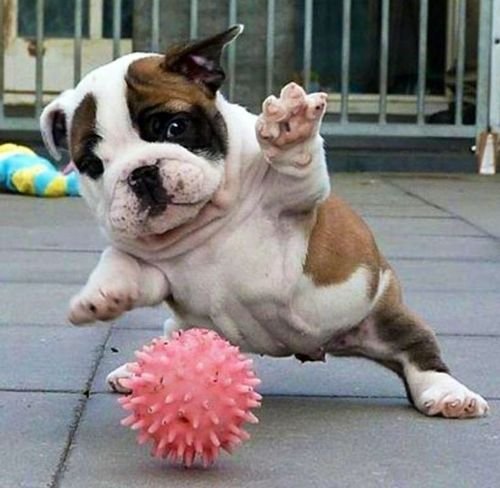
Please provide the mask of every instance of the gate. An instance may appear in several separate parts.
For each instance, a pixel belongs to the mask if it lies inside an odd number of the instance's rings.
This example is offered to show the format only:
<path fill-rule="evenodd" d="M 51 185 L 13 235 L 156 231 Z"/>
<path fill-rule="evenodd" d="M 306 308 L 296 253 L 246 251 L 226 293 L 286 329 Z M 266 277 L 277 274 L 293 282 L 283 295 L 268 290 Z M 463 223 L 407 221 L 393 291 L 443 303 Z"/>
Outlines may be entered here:
<path fill-rule="evenodd" d="M 318 19 L 316 14 L 321 7 L 330 12 L 334 5 L 339 8 L 339 27 L 337 34 L 340 40 L 338 80 L 329 89 L 328 117 L 322 127 L 324 135 L 451 138 L 469 138 L 479 140 L 481 135 L 496 132 L 500 126 L 500 0 L 443 0 L 446 7 L 446 41 L 442 48 L 446 58 L 446 71 L 443 75 L 443 92 L 436 95 L 428 90 L 429 55 L 434 53 L 435 46 L 429 44 L 430 10 L 436 4 L 426 0 L 338 0 L 331 2 L 316 0 L 302 0 L 299 26 L 290 26 L 296 33 L 296 43 L 300 48 L 300 82 L 309 90 L 323 88 L 314 67 Z M 0 4 L 0 21 L 4 35 L 0 37 L 0 130 L 37 130 L 38 117 L 44 105 L 60 90 L 71 87 L 86 72 L 95 66 L 132 50 L 132 40 L 123 36 L 123 13 L 133 2 L 122 0 L 75 0 L 71 2 L 59 1 L 59 7 L 71 5 L 71 32 L 64 38 L 52 39 L 47 31 L 47 9 L 54 0 L 2 0 Z M 398 1 L 402 5 L 415 4 L 416 78 L 411 92 L 404 94 L 393 93 L 389 80 L 391 51 L 397 46 L 391 36 L 391 16 Z M 297 3 L 291 0 L 258 0 L 260 7 L 249 22 L 260 22 L 265 30 L 265 57 L 252 68 L 261 74 L 267 94 L 276 88 L 276 62 L 280 54 L 276 49 L 276 26 L 284 7 Z M 370 93 L 354 90 L 351 82 L 353 63 L 360 55 L 353 39 L 361 24 L 374 17 L 360 17 L 359 8 L 363 5 L 376 6 L 373 43 L 376 71 L 376 86 Z M 186 0 L 182 5 L 190 10 L 186 29 L 192 39 L 198 36 L 201 23 L 200 12 L 203 4 L 211 3 L 226 10 L 228 25 L 246 20 L 240 17 L 243 5 L 248 10 L 249 0 L 216 0 L 210 1 Z M 148 6 L 142 17 L 133 19 L 149 23 L 149 46 L 152 51 L 159 50 L 162 34 L 161 11 L 170 8 L 171 2 L 163 4 L 162 0 L 143 0 Z M 471 84 L 466 71 L 467 33 L 471 26 L 467 13 L 470 5 L 478 5 L 476 50 L 477 65 L 472 76 L 473 94 L 467 91 Z M 225 94 L 233 100 L 238 84 L 238 42 L 229 46 L 226 60 L 228 81 Z M 440 110 L 448 113 L 448 119 L 432 124 L 433 113 Z M 473 107 L 473 121 L 465 120 L 464 106 Z M 23 14 L 33 20 L 30 27 L 23 27 Z M 446 81 L 447 77 L 452 79 L 452 91 Z M 27 4 L 31 4 L 33 10 L 24 12 Z M 31 30 L 23 37 L 22 29 Z"/>

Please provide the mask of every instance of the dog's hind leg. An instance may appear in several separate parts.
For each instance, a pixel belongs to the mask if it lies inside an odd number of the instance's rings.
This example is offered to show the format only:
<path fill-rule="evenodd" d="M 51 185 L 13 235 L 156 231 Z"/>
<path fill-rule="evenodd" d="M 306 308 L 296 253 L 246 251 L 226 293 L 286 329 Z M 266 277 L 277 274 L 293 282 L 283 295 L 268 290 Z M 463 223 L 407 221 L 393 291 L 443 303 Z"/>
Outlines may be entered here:
<path fill-rule="evenodd" d="M 121 382 L 122 379 L 126 379 L 132 376 L 132 374 L 127 367 L 128 363 L 125 363 L 108 374 L 106 378 L 106 381 L 110 389 L 118 393 L 123 393 L 125 394 L 130 393 L 130 390 L 122 385 Z M 180 326 L 178 322 L 173 317 L 169 317 L 163 324 L 163 336 L 168 338 L 175 330 L 179 330 Z"/>
<path fill-rule="evenodd" d="M 369 358 L 394 371 L 404 382 L 409 400 L 419 411 L 429 416 L 438 415 L 453 418 L 479 417 L 487 414 L 489 408 L 487 402 L 479 395 L 469 389 L 452 376 L 442 359 L 437 341 L 431 329 L 415 316 L 400 302 L 397 284 L 392 284 L 393 290 L 383 297 L 380 304 L 371 315 L 355 327 L 338 332 L 328 344 L 326 351 L 335 356 L 357 356 Z"/>
<path fill-rule="evenodd" d="M 121 384 L 121 380 L 129 378 L 133 375 L 128 369 L 128 363 L 125 363 L 108 374 L 106 378 L 107 385 L 109 386 L 112 391 L 119 393 L 128 394 L 131 390 L 125 387 Z"/>

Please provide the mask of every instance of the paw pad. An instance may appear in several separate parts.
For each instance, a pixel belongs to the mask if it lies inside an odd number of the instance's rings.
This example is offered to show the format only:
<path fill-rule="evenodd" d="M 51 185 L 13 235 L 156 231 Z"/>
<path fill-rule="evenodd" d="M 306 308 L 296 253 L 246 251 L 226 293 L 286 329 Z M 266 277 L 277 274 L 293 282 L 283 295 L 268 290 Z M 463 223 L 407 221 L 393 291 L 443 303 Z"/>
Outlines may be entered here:
<path fill-rule="evenodd" d="M 318 134 L 320 123 L 326 108 L 327 95 L 323 93 L 306 94 L 304 90 L 298 84 L 291 82 L 281 90 L 280 98 L 271 95 L 264 101 L 262 109 L 263 111 L 257 122 L 257 135 L 267 159 L 271 161 L 280 157 L 284 151 L 288 151 L 291 148 L 307 142 Z M 310 154 L 301 156 L 298 164 L 302 165 L 311 159 Z"/>

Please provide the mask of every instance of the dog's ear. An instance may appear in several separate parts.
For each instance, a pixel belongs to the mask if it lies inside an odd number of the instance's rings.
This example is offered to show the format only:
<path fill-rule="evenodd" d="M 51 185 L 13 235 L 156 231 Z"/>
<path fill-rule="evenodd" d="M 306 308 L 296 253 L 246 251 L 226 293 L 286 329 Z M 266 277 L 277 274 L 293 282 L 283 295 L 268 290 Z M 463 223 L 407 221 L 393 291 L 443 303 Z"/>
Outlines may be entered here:
<path fill-rule="evenodd" d="M 68 149 L 68 138 L 67 115 L 68 100 L 74 90 L 67 90 L 60 95 L 45 107 L 40 117 L 40 124 L 42 137 L 45 145 L 52 157 L 58 160 L 61 158 L 61 149 Z"/>
<path fill-rule="evenodd" d="M 211 92 L 215 94 L 222 84 L 225 78 L 225 74 L 221 66 L 221 56 L 225 45 L 229 43 L 239 36 L 243 30 L 243 25 L 238 24 L 221 33 L 209 38 L 173 47 L 167 51 L 163 65 L 164 69 L 168 71 L 178 73 L 195 82 L 204 84 Z"/>

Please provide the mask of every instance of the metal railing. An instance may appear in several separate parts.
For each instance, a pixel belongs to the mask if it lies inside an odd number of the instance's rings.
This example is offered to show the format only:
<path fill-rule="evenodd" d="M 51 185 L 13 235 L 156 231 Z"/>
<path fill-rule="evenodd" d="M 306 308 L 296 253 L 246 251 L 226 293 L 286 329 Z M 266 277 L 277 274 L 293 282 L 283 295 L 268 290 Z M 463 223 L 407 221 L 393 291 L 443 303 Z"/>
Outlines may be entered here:
<path fill-rule="evenodd" d="M 390 43 L 389 29 L 390 15 L 390 0 L 380 0 L 379 74 L 378 79 L 378 113 L 374 121 L 360 121 L 351 117 L 350 105 L 353 96 L 350 92 L 351 44 L 351 27 L 357 20 L 352 14 L 352 0 L 343 0 L 340 88 L 340 108 L 337 120 L 326 121 L 323 125 L 323 134 L 329 135 L 444 137 L 475 137 L 480 133 L 488 130 L 492 123 L 492 117 L 500 118 L 500 108 L 491 105 L 500 103 L 498 92 L 499 69 L 498 48 L 492 64 L 495 43 L 494 28 L 499 31 L 500 0 L 480 0 L 477 77 L 476 118 L 474 125 L 465 125 L 463 119 L 464 84 L 466 39 L 466 0 L 448 0 L 456 2 L 457 21 L 455 29 L 456 49 L 454 108 L 453 123 L 433 125 L 426 123 L 426 104 L 428 97 L 426 88 L 427 70 L 427 33 L 429 17 L 429 0 L 419 0 L 419 26 L 418 71 L 415 98 L 415 120 L 411 122 L 393 122 L 388 120 L 388 79 Z M 35 70 L 34 101 L 34 114 L 27 117 L 5 115 L 5 57 L 6 41 L 0 35 L 0 130 L 32 130 L 37 128 L 38 120 L 44 101 L 44 0 L 36 0 Z M 274 84 L 276 51 L 275 46 L 276 0 L 268 0 L 262 19 L 266 26 L 266 43 L 264 68 L 266 91 L 271 92 Z M 304 0 L 302 41 L 303 45 L 302 78 L 306 90 L 311 87 L 315 0 Z M 76 84 L 83 74 L 82 64 L 83 52 L 83 0 L 74 0 L 73 73 L 73 80 Z M 123 54 L 121 46 L 121 20 L 122 0 L 113 0 L 112 51 L 113 59 Z M 151 0 L 151 51 L 158 51 L 161 42 L 160 0 Z M 237 46 L 233 44 L 228 48 L 227 63 L 227 92 L 230 99 L 234 97 L 236 80 Z M 192 39 L 198 36 L 200 6 L 198 0 L 190 0 L 189 33 Z M 229 25 L 238 22 L 238 0 L 227 0 Z M 0 0 L 0 26 L 6 21 L 4 1 Z"/>

